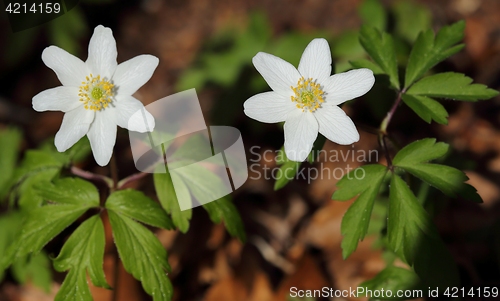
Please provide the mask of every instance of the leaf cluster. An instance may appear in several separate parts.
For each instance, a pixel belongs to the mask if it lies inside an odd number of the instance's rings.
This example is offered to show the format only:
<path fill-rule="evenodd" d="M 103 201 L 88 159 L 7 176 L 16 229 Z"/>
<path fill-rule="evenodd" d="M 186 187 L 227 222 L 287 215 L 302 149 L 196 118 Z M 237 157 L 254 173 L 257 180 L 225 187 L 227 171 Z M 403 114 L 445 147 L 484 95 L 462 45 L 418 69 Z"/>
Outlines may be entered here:
<path fill-rule="evenodd" d="M 373 208 L 380 191 L 385 189 L 389 184 L 389 200 L 386 213 L 387 218 L 385 246 L 410 266 L 422 282 L 420 284 L 430 284 L 444 287 L 458 285 L 458 273 L 454 262 L 441 239 L 433 223 L 431 218 L 405 181 L 398 174 L 397 170 L 410 174 L 447 195 L 454 197 L 459 196 L 477 202 L 482 201 L 473 187 L 465 183 L 467 176 L 460 170 L 447 166 L 429 162 L 443 156 L 448 150 L 448 145 L 441 142 L 437 144 L 435 139 L 427 138 L 410 144 L 397 153 L 393 161 L 394 170 L 390 170 L 385 166 L 378 164 L 366 165 L 352 171 L 337 183 L 338 188 L 333 195 L 332 199 L 344 201 L 357 198 L 347 211 L 342 221 L 341 230 L 344 237 L 342 241 L 343 257 L 346 258 L 356 250 L 359 241 L 364 239 L 367 233 Z M 355 178 L 355 174 L 364 174 L 363 178 Z M 399 270 L 393 273 L 406 273 Z M 377 277 L 385 277 L 383 273 Z"/>
<path fill-rule="evenodd" d="M 468 101 L 475 101 L 489 99 L 498 95 L 498 91 L 489 88 L 481 84 L 473 84 L 471 78 L 459 73 L 449 72 L 427 75 L 434 66 L 463 49 L 464 44 L 459 44 L 462 40 L 466 21 L 460 21 L 451 25 L 443 27 L 436 35 L 431 29 L 423 30 L 417 37 L 409 56 L 403 78 L 400 73 L 394 39 L 391 35 L 371 26 L 362 26 L 359 35 L 360 42 L 372 60 L 362 59 L 350 62 L 354 68 L 369 68 L 376 74 L 380 74 L 388 77 L 391 88 L 400 93 L 403 101 L 409 107 L 421 118 L 428 123 L 433 120 L 441 124 L 447 124 L 448 113 L 444 106 L 434 98 Z"/>
<path fill-rule="evenodd" d="M 88 140 L 82 140 L 65 153 L 57 153 L 51 143 L 43 144 L 38 150 L 27 150 L 18 166 L 17 162 L 21 135 L 16 129 L 0 132 L 0 162 L 6 176 L 0 178 L 0 191 L 5 197 L 10 193 L 12 206 L 17 203 L 19 210 L 10 210 L 9 214 L 0 216 L 0 278 L 9 266 L 15 279 L 23 283 L 29 280 L 49 291 L 52 281 L 50 261 L 57 272 L 68 272 L 54 300 L 92 300 L 87 278 L 96 286 L 111 289 L 102 270 L 106 237 L 103 219 L 109 219 L 114 242 L 126 270 L 142 283 L 144 290 L 156 300 L 172 300 L 173 288 L 167 274 L 170 269 L 167 259 L 167 252 L 158 239 L 148 227 L 171 229 L 178 227 L 183 233 L 188 230 L 191 210 L 181 211 L 176 198 L 191 197 L 189 190 L 175 192 L 169 173 L 155 174 L 154 181 L 160 202 L 155 201 L 139 191 L 131 189 L 113 191 L 104 200 L 94 184 L 80 178 L 66 177 L 67 169 L 72 162 L 85 158 L 89 153 Z M 245 235 L 242 221 L 236 208 L 228 197 L 203 205 L 213 223 L 224 222 L 230 234 L 244 241 Z M 51 259 L 42 249 L 64 230 L 76 228 L 69 236 L 56 258 Z M 207 192 L 213 183 L 205 180 L 208 170 L 196 170 L 197 176 L 187 175 L 194 184 L 200 183 L 194 191 L 194 195 Z"/>
<path fill-rule="evenodd" d="M 341 230 L 344 237 L 342 243 L 343 255 L 345 259 L 356 250 L 358 243 L 367 235 L 375 204 L 384 204 L 385 226 L 379 227 L 380 244 L 411 267 L 410 270 L 389 266 L 373 279 L 361 285 L 373 289 L 390 286 L 408 289 L 430 285 L 446 287 L 459 285 L 458 271 L 453 259 L 440 237 L 431 217 L 423 207 L 423 202 L 416 197 L 408 183 L 412 183 L 415 178 L 421 180 L 425 191 L 432 186 L 450 198 L 458 197 L 481 203 L 481 198 L 473 187 L 465 183 L 469 178 L 461 171 L 452 167 L 430 162 L 446 155 L 450 149 L 448 145 L 430 138 L 426 138 L 412 143 L 398 151 L 387 167 L 379 164 L 366 165 L 358 168 L 342 178 L 337 184 L 338 190 L 333 194 L 332 199 L 344 201 L 356 198 L 342 220 Z M 402 101 L 427 123 L 434 121 L 441 124 L 447 124 L 448 112 L 438 99 L 448 99 L 471 102 L 488 99 L 498 95 L 498 91 L 489 88 L 484 85 L 473 83 L 472 79 L 463 74 L 452 72 L 434 73 L 432 68 L 463 49 L 462 39 L 465 26 L 464 20 L 442 28 L 436 34 L 430 29 L 425 29 L 419 32 L 401 31 L 395 33 L 405 36 L 407 41 L 414 42 L 406 61 L 402 61 L 397 50 L 400 46 L 399 36 L 383 32 L 386 25 L 382 19 L 377 0 L 366 0 L 361 7 L 361 15 L 366 14 L 367 7 L 376 7 L 375 11 L 379 11 L 377 20 L 364 25 L 359 32 L 359 42 L 371 59 L 360 58 L 350 62 L 354 68 L 369 68 L 377 75 L 387 78 L 387 85 L 398 94 L 396 105 Z M 387 117 L 381 125 L 381 135 L 386 135 Z M 362 179 L 354 178 L 355 172 L 365 174 Z M 380 194 L 388 193 L 388 201 L 383 201 Z M 400 14 L 409 9 L 400 7 Z"/>

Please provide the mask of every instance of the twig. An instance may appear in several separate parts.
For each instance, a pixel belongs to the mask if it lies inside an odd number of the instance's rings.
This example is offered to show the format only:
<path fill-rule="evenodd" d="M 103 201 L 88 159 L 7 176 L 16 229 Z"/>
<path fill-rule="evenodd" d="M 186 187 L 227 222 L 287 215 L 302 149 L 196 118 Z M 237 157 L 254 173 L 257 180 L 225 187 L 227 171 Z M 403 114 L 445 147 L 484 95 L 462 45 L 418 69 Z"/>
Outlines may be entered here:
<path fill-rule="evenodd" d="M 293 273 L 295 269 L 294 265 L 286 259 L 281 255 L 274 249 L 262 238 L 258 236 L 255 236 L 249 241 L 254 244 L 260 252 L 263 257 L 270 263 L 280 269 L 287 274 Z"/>
<path fill-rule="evenodd" d="M 110 161 L 110 171 L 112 179 L 112 187 L 110 187 L 112 192 L 116 190 L 118 186 L 118 175 L 116 159 L 115 155 L 113 154 Z"/>

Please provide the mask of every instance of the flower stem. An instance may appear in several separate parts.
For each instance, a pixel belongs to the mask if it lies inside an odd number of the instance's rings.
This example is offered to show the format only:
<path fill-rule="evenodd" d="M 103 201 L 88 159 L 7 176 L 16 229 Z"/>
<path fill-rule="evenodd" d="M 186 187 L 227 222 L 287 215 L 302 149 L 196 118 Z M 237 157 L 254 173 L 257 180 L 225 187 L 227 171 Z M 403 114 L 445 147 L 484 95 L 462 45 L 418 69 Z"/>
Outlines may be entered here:
<path fill-rule="evenodd" d="M 126 177 L 118 182 L 117 187 L 119 189 L 120 189 L 130 182 L 133 182 L 138 180 L 148 175 L 149 175 L 149 173 L 141 172 L 139 172 Z"/>
<path fill-rule="evenodd" d="M 107 186 L 111 188 L 113 184 L 113 180 L 108 177 L 83 170 L 75 166 L 72 166 L 70 170 L 73 174 L 82 178 L 89 180 L 94 180 L 104 182 Z"/>
<path fill-rule="evenodd" d="M 402 95 L 407 91 L 404 89 L 400 91 L 399 90 L 396 100 L 384 119 L 382 121 L 379 128 L 378 139 L 379 144 L 383 148 L 389 169 L 393 170 L 392 169 L 392 161 L 387 144 L 386 139 L 387 138 L 392 141 L 388 135 L 387 129 L 402 99 Z"/>
<path fill-rule="evenodd" d="M 118 253 L 116 247 L 115 248 L 114 257 L 115 255 L 114 269 L 113 274 L 114 272 L 113 283 L 113 288 L 112 301 L 118 301 L 118 286 L 119 282 L 120 266 L 120 261 Z"/>
<path fill-rule="evenodd" d="M 389 152 L 386 141 L 385 142 L 386 135 L 385 135 L 381 133 L 378 136 L 378 141 L 382 148 L 383 148 L 384 152 L 387 162 L 389 169 L 392 169 L 392 160 L 390 155 Z"/>
<path fill-rule="evenodd" d="M 112 182 L 112 186 L 110 186 L 111 192 L 113 192 L 117 189 L 118 185 L 118 175 L 116 159 L 115 155 L 113 154 L 110 161 L 110 170 Z"/>
<path fill-rule="evenodd" d="M 119 256 L 116 245 L 115 243 L 114 248 L 114 271 L 113 288 L 112 301 L 118 301 L 118 291 L 119 281 L 120 265 L 120 261 Z M 110 161 L 110 170 L 112 181 L 112 185 L 110 188 L 110 194 L 117 190 L 118 184 L 118 173 L 116 159 L 114 152 Z"/>
<path fill-rule="evenodd" d="M 403 90 L 398 93 L 396 100 L 384 119 L 381 123 L 380 127 L 380 131 L 386 136 L 387 134 L 387 130 L 388 126 L 391 121 L 394 114 L 402 99 L 402 96 L 405 92 L 404 88 Z"/>
<path fill-rule="evenodd" d="M 121 189 L 126 185 L 131 182 L 137 181 L 138 180 L 150 174 L 152 174 L 158 164 L 165 162 L 165 153 L 163 153 L 164 155 L 162 158 L 155 162 L 154 162 L 150 165 L 144 169 L 143 169 L 139 172 L 126 177 L 121 180 L 117 183 L 117 189 Z M 162 145 L 162 149 L 164 149 L 163 143 Z"/>

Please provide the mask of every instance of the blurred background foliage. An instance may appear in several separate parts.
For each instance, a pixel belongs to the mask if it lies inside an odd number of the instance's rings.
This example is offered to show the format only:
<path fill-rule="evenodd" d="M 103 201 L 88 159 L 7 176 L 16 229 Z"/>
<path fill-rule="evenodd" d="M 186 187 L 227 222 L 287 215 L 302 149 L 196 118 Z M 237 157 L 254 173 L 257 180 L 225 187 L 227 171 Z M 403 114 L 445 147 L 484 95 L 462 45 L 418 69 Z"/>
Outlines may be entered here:
<path fill-rule="evenodd" d="M 302 51 L 314 37 L 323 37 L 329 41 L 334 62 L 333 72 L 338 73 L 353 69 L 349 61 L 367 57 L 358 39 L 358 30 L 348 30 L 335 35 L 325 30 L 317 30 L 305 33 L 294 31 L 285 32 L 277 36 L 273 35 L 270 20 L 261 12 L 256 11 L 249 14 L 249 20 L 245 26 L 239 26 L 235 24 L 227 24 L 205 43 L 194 63 L 182 73 L 176 85 L 176 90 L 181 91 L 193 88 L 200 90 L 207 87 L 217 87 L 224 91 L 233 91 L 234 87 L 238 87 L 238 91 L 234 91 L 235 95 L 225 95 L 221 98 L 236 99 L 245 99 L 254 94 L 268 90 L 268 86 L 262 77 L 255 72 L 248 71 L 253 68 L 251 62 L 254 55 L 260 51 L 270 53 L 287 61 L 297 67 Z M 398 60 L 401 66 L 405 66 L 411 47 L 417 36 L 423 30 L 431 27 L 431 12 L 425 7 L 412 1 L 403 1 L 395 2 L 388 11 L 378 0 L 368 0 L 358 7 L 358 14 L 364 24 L 395 34 L 395 41 Z M 233 123 L 238 111 L 242 106 L 241 102 L 231 101 L 215 107 L 212 112 L 212 117 L 215 122 L 222 124 Z M 369 101 L 372 110 L 379 119 L 387 110 L 377 102 Z M 242 89 L 248 89 L 245 97 L 240 93 Z M 379 90 L 375 89 L 372 94 L 379 96 Z M 386 105 L 391 105 L 389 100 Z"/>
<path fill-rule="evenodd" d="M 59 84 L 55 76 L 41 61 L 41 53 L 48 45 L 56 45 L 85 60 L 87 43 L 95 26 L 101 24 L 112 28 L 118 44 L 119 62 L 143 53 L 150 53 L 160 58 L 160 64 L 151 81 L 135 95 L 146 104 L 178 91 L 196 88 L 208 124 L 236 126 L 242 133 L 245 145 L 277 150 L 284 144 L 281 126 L 262 124 L 243 116 L 243 102 L 250 96 L 270 89 L 251 64 L 252 57 L 261 50 L 283 58 L 296 66 L 306 45 L 315 37 L 325 37 L 330 43 L 336 73 L 350 69 L 349 61 L 367 57 L 358 41 L 358 31 L 361 24 L 371 25 L 394 34 L 399 64 L 405 66 L 412 44 L 420 31 L 429 28 L 435 29 L 463 18 L 467 19 L 466 39 L 467 49 L 453 58 L 437 66 L 437 70 L 462 71 L 497 90 L 500 85 L 500 22 L 500 8 L 497 0 L 396 1 L 374 0 L 294 1 L 292 5 L 285 1 L 188 1 L 172 0 L 112 1 L 84 0 L 63 16 L 43 25 L 13 34 L 4 13 L 0 13 L 0 171 L 0 249 L 0 253 L 12 241 L 20 222 L 18 210 L 8 210 L 14 199 L 8 196 L 14 178 L 36 168 L 37 156 L 51 156 L 54 164 L 65 165 L 68 159 L 55 152 L 51 138 L 58 129 L 62 115 L 58 113 L 36 113 L 31 108 L 31 97 L 41 91 Z M 285 300 L 291 285 L 312 289 L 323 284 L 339 288 L 357 285 L 363 281 L 372 288 L 382 285 L 374 276 L 395 260 L 394 254 L 379 252 L 384 242 L 369 240 L 346 262 L 338 259 L 340 240 L 340 220 L 347 207 L 328 201 L 335 188 L 334 181 L 318 181 L 312 185 L 300 180 L 277 193 L 272 192 L 273 181 L 250 180 L 235 195 L 235 202 L 244 220 L 249 242 L 241 246 L 210 223 L 207 217 L 194 210 L 191 230 L 186 234 L 158 232 L 158 236 L 169 251 L 177 300 Z M 450 113 L 450 126 L 423 123 L 410 109 L 401 105 L 390 129 L 402 145 L 423 137 L 436 137 L 453 145 L 455 149 L 446 159 L 449 164 L 466 170 L 485 201 L 481 207 L 436 196 L 435 190 L 423 187 L 417 195 L 436 219 L 440 231 L 459 264 L 464 285 L 500 285 L 500 215 L 499 211 L 500 179 L 500 127 L 499 104 L 497 100 L 474 104 L 443 103 Z M 50 268 L 49 259 L 57 254 L 64 241 L 63 237 L 56 239 L 37 257 L 20 261 L 3 277 L 4 281 L 0 286 L 0 299 L 20 295 L 28 286 L 16 286 L 29 281 L 49 292 L 61 277 Z M 376 86 L 364 97 L 343 106 L 363 134 L 357 148 L 377 147 L 364 129 L 377 126 L 394 100 L 394 92 L 385 88 L 386 78 L 377 76 Z M 116 149 L 122 178 L 134 172 L 126 132 L 120 130 Z M 385 227 L 387 199 L 380 198 L 375 205 L 368 233 L 379 234 Z M 97 167 L 88 154 L 88 142 L 84 138 L 75 154 L 79 167 L 106 175 L 108 169 Z M 139 287 L 130 284 L 124 291 L 120 300 L 137 300 L 145 298 Z M 53 172 L 37 170 L 36 178 L 50 181 Z M 149 194 L 154 190 L 149 180 L 140 183 Z M 293 269 L 275 264 L 276 258 L 289 262 Z M 274 159 L 265 157 L 261 163 L 274 167 Z M 30 182 L 14 189 L 30 191 Z M 253 153 L 247 153 L 249 162 L 256 159 Z M 106 300 L 106 293 L 93 291 L 99 296 Z M 399 270 L 391 272 L 405 281 Z M 325 149 L 337 147 L 327 142 Z M 261 236 L 267 243 L 256 242 Z"/>

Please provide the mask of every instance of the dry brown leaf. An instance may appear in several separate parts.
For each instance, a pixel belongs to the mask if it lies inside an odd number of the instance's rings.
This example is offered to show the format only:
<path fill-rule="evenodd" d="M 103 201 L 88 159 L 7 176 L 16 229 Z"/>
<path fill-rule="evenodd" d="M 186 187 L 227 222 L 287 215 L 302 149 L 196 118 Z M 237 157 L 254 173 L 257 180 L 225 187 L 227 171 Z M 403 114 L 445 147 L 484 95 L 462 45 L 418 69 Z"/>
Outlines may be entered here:
<path fill-rule="evenodd" d="M 493 206 L 498 202 L 500 195 L 500 190 L 497 185 L 478 173 L 473 171 L 464 171 L 469 178 L 468 183 L 477 189 L 478 194 L 480 195 L 484 202 L 482 206 L 489 208 Z"/>
<path fill-rule="evenodd" d="M 338 251 L 340 248 L 341 237 L 340 228 L 342 217 L 352 203 L 352 201 L 342 202 L 334 201 L 330 200 L 317 210 L 310 221 L 301 240 L 305 243 L 314 246 L 327 252 L 330 252 L 334 250 Z"/>
<path fill-rule="evenodd" d="M 53 301 L 60 287 L 60 285 L 54 282 L 51 287 L 51 292 L 47 293 L 41 289 L 29 283 L 24 286 L 17 286 L 10 284 L 5 284 L 3 290 L 5 295 L 7 299 L 4 301 Z M 2 300 L 1 295 L 0 296 L 0 300 Z"/>
<path fill-rule="evenodd" d="M 210 287 L 207 291 L 203 300 L 206 301 L 225 301 L 246 300 L 248 296 L 248 291 L 244 284 L 240 281 L 236 279 L 232 278 L 226 278 L 220 280 Z"/>
<path fill-rule="evenodd" d="M 347 290 L 354 289 L 361 283 L 374 277 L 380 271 L 385 268 L 386 264 L 382 258 L 380 250 L 375 250 L 371 247 L 373 243 L 374 239 L 368 236 L 364 241 L 360 242 L 356 251 L 351 254 L 346 260 L 343 259 L 340 251 L 332 253 L 330 258 L 327 261 L 327 266 L 329 273 L 333 276 L 335 287 L 340 290 Z M 347 300 L 367 300 L 367 298 L 357 298 L 353 299 L 348 296 Z"/>
<path fill-rule="evenodd" d="M 262 272 L 258 272 L 255 276 L 251 292 L 247 300 L 250 301 L 269 301 L 273 300 L 274 294 L 272 290 L 271 284 L 266 274 Z"/>
<path fill-rule="evenodd" d="M 376 162 L 381 159 L 378 153 L 378 144 L 376 135 L 371 134 L 364 131 L 360 131 L 360 141 L 350 146 L 339 145 L 327 140 L 320 154 L 319 162 L 315 163 L 314 168 L 318 169 L 319 175 L 310 185 L 310 193 L 315 202 L 320 203 L 330 199 L 335 189 L 335 185 L 345 174 L 354 169 L 369 162 Z"/>
<path fill-rule="evenodd" d="M 316 290 L 321 289 L 326 286 L 330 286 L 329 282 L 315 259 L 309 254 L 305 254 L 296 264 L 295 272 L 284 279 L 279 286 L 273 301 L 286 301 L 288 296 L 290 296 L 290 288 L 295 287 L 305 290 Z"/>
<path fill-rule="evenodd" d="M 141 300 L 142 296 L 142 289 L 140 283 L 130 274 L 126 272 L 120 261 L 118 273 L 118 283 L 116 284 L 118 288 L 117 295 L 118 300 L 125 301 L 132 301 Z M 115 257 L 111 254 L 105 254 L 103 267 L 108 284 L 113 287 L 115 284 Z M 94 301 L 108 301 L 112 299 L 113 291 L 93 286 L 89 278 L 88 281 Z"/>
<path fill-rule="evenodd" d="M 223 242 L 226 235 L 226 230 L 223 224 L 222 223 L 220 224 L 216 224 L 212 227 L 210 235 L 207 242 L 207 247 L 212 250 L 218 248 Z"/>

